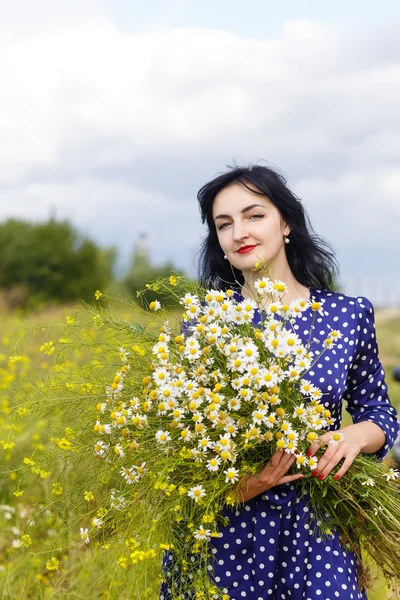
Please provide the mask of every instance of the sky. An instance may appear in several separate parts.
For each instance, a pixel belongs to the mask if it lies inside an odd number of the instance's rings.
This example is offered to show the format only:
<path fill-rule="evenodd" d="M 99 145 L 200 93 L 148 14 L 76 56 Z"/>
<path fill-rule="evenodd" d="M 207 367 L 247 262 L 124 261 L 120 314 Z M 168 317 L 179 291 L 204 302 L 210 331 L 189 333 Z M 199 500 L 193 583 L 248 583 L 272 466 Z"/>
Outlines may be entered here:
<path fill-rule="evenodd" d="M 378 305 L 400 304 L 400 3 L 396 1 L 323 3 L 315 0 L 272 2 L 267 0 L 229 1 L 156 0 L 146 4 L 128 0 L 34 0 L 0 1 L 0 221 L 12 217 L 40 221 L 52 216 L 70 219 L 83 235 L 88 235 L 104 246 L 118 247 L 120 271 L 125 267 L 140 233 L 146 232 L 150 255 L 154 262 L 170 261 L 194 275 L 196 252 L 204 234 L 195 197 L 201 186 L 233 163 L 274 165 L 286 175 L 289 187 L 301 198 L 316 232 L 332 243 L 340 264 L 340 283 L 346 294 L 367 296 Z"/>

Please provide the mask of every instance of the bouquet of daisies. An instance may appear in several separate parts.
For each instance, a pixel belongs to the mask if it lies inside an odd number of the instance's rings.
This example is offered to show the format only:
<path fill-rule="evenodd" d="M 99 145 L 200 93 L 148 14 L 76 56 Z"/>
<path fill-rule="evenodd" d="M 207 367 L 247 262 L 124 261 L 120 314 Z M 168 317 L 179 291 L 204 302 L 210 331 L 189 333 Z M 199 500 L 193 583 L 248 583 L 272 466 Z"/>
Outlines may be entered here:
<path fill-rule="evenodd" d="M 136 565 L 147 590 L 150 570 L 161 564 L 162 552 L 173 558 L 173 567 L 165 569 L 173 599 L 194 588 L 199 598 L 228 598 L 215 584 L 212 575 L 213 538 L 219 536 L 219 528 L 228 523 L 229 511 L 240 503 L 238 488 L 245 478 L 259 472 L 278 448 L 295 455 L 294 471 L 303 472 L 305 476 L 298 484 L 303 495 L 307 495 L 316 516 L 328 513 L 319 524 L 326 535 L 333 526 L 341 534 L 343 541 L 359 554 L 357 540 L 361 541 L 388 577 L 396 577 L 399 557 L 400 503 L 395 471 L 367 456 L 358 456 L 344 479 L 332 484 L 330 478 L 321 482 L 310 476 L 318 463 L 318 456 L 307 457 L 307 448 L 335 422 L 324 405 L 322 392 L 306 378 L 316 358 L 308 345 L 304 345 L 294 330 L 295 320 L 307 309 L 323 315 L 322 303 L 299 299 L 287 306 L 284 302 L 286 287 L 283 282 L 262 278 L 255 282 L 254 299 L 239 298 L 234 291 L 207 290 L 183 280 L 179 283 L 185 292 L 179 297 L 176 277 L 154 282 L 150 287 L 162 293 L 176 294 L 184 310 L 181 328 L 175 330 L 170 318 L 155 329 L 153 322 L 130 324 L 120 321 L 104 310 L 95 314 L 95 326 L 112 331 L 95 345 L 104 344 L 119 363 L 109 381 L 92 394 L 86 415 L 96 410 L 89 434 L 87 418 L 82 419 L 76 438 L 80 445 L 69 458 L 82 463 L 90 454 L 90 469 L 98 485 L 99 505 L 82 519 L 80 534 L 84 544 L 115 539 L 125 552 L 117 560 Z M 340 331 L 330 331 L 323 343 L 323 351 L 328 353 L 341 337 Z M 269 300 L 257 326 L 252 323 L 255 311 L 265 299 Z M 162 312 L 160 301 L 152 301 L 146 314 Z M 374 481 L 374 485 L 359 486 L 360 478 Z M 125 339 L 126 345 L 115 347 L 117 340 Z"/>

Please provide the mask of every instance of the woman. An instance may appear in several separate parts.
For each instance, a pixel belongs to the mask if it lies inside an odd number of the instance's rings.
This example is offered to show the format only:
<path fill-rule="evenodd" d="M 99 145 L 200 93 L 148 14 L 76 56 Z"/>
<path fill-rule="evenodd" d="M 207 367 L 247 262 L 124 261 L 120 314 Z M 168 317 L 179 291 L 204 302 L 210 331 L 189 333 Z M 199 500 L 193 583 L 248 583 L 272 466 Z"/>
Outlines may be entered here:
<path fill-rule="evenodd" d="M 200 278 L 207 287 L 225 289 L 236 287 L 237 300 L 251 296 L 251 283 L 265 274 L 254 271 L 255 263 L 269 261 L 271 278 L 285 281 L 288 291 L 284 302 L 312 297 L 322 302 L 325 314 L 315 320 L 310 349 L 318 356 L 320 352 L 319 340 L 327 329 L 339 329 L 344 336 L 330 354 L 322 355 L 307 374 L 307 378 L 324 392 L 325 403 L 336 420 L 332 428 L 343 433 L 343 441 L 331 444 L 332 432 L 325 433 L 309 449 L 309 457 L 323 445 L 326 449 L 314 474 L 320 479 L 328 477 L 335 466 L 342 463 L 334 478 L 342 478 L 360 451 L 384 457 L 393 444 L 398 432 L 396 413 L 389 401 L 375 336 L 373 308 L 368 299 L 350 297 L 331 291 L 336 264 L 331 249 L 311 232 L 302 204 L 288 188 L 284 178 L 270 168 L 255 166 L 248 168 L 233 168 L 202 187 L 198 195 L 203 222 L 209 227 L 200 255 Z M 366 599 L 365 591 L 359 589 L 357 581 L 357 561 L 353 552 L 344 550 L 335 532 L 328 540 L 322 540 L 312 523 L 306 499 L 301 498 L 295 483 L 302 475 L 289 473 L 295 457 L 278 450 L 258 475 L 248 477 L 238 490 L 242 502 L 240 510 L 228 512 L 230 524 L 220 530 L 220 537 L 213 540 L 213 564 L 215 581 L 232 599 L 333 600 Z M 305 344 L 309 339 L 312 320 L 312 310 L 298 318 L 294 328 Z M 340 429 L 343 398 L 354 423 Z M 163 585 L 161 599 L 168 599 L 168 585 Z M 261 314 L 258 310 L 254 322 L 255 326 L 260 320 Z"/>

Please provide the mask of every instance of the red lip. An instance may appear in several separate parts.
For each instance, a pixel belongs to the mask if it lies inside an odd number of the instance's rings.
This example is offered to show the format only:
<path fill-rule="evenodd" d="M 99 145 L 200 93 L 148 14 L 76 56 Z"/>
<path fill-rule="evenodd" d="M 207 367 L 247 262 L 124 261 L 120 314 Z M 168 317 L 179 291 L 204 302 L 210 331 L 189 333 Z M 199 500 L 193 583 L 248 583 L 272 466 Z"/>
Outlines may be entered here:
<path fill-rule="evenodd" d="M 246 253 L 250 251 L 256 247 L 258 246 L 256 245 L 247 245 L 242 247 L 237 251 L 240 253 Z"/>

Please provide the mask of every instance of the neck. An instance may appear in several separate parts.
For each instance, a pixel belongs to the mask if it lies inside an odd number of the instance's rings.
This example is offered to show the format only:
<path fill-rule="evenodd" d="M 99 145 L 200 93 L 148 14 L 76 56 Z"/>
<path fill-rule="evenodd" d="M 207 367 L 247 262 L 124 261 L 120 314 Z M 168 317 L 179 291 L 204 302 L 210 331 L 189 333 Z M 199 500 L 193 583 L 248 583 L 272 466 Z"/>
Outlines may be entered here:
<path fill-rule="evenodd" d="M 287 267 L 279 270 L 270 268 L 268 272 L 260 271 L 257 272 L 253 271 L 243 273 L 244 279 L 244 284 L 241 291 L 244 298 L 253 298 L 255 294 L 254 283 L 255 281 L 264 277 L 268 277 L 272 280 L 279 280 L 285 283 L 287 288 L 287 293 L 283 298 L 283 302 L 288 303 L 299 298 L 304 298 L 308 299 L 310 295 L 309 289 L 296 280 L 288 264 Z M 266 304 L 270 303 L 266 297 Z"/>

